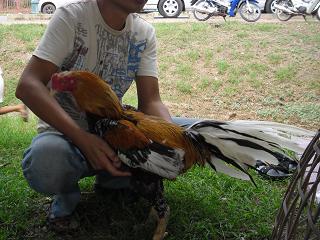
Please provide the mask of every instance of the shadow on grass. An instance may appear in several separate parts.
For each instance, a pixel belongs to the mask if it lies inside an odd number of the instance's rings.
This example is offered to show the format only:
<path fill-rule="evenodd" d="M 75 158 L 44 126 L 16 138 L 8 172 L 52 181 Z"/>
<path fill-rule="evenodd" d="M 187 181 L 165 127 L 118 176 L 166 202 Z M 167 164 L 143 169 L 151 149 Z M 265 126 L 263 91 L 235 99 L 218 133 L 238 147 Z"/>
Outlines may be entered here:
<path fill-rule="evenodd" d="M 85 240 L 89 239 L 126 240 L 147 240 L 152 239 L 153 232 L 155 228 L 155 222 L 148 221 L 148 217 L 150 205 L 146 200 L 142 199 L 132 204 L 126 204 L 122 202 L 116 202 L 110 197 L 98 195 L 93 192 L 82 193 L 81 200 L 76 210 L 76 214 L 80 222 L 80 228 L 75 232 L 64 234 L 56 233 L 47 228 L 45 205 L 49 205 L 49 200 L 44 198 L 39 201 L 36 206 L 32 207 L 28 215 L 30 225 L 25 227 L 26 231 L 18 233 L 19 239 L 62 239 L 74 239 Z M 210 211 L 206 205 L 201 200 L 187 199 L 182 196 L 169 196 L 168 199 L 172 208 L 168 228 L 169 235 L 165 239 L 205 239 L 220 239 L 224 239 L 216 236 L 216 229 L 212 229 L 212 227 L 220 224 L 217 218 L 215 222 L 214 212 Z M 199 232 L 200 230 L 202 234 L 195 236 Z M 17 236 L 11 239 L 16 239 Z M 11 226 L 15 228 L 18 226 Z"/>
<path fill-rule="evenodd" d="M 80 223 L 80 228 L 75 232 L 60 234 L 62 233 L 56 233 L 48 228 L 46 222 L 46 207 L 49 203 L 49 201 L 43 201 L 37 206 L 40 206 L 40 210 L 32 210 L 32 219 L 31 221 L 35 223 L 28 227 L 26 232 L 18 234 L 25 239 L 77 239 L 81 240 L 94 239 L 106 239 L 110 240 L 117 239 L 126 239 L 130 240 L 141 239 L 152 239 L 153 230 L 155 226 L 155 223 L 151 221 L 147 221 L 150 208 L 150 205 L 143 199 L 131 204 L 126 204 L 122 202 L 116 202 L 111 197 L 98 195 L 93 192 L 88 192 L 86 193 L 82 193 L 81 200 L 76 209 L 76 215 Z"/>
<path fill-rule="evenodd" d="M 80 228 L 76 232 L 65 234 L 58 234 L 48 229 L 46 225 L 46 213 L 43 206 L 50 202 L 42 198 L 41 202 L 38 202 L 38 209 L 31 209 L 29 214 L 30 218 L 30 225 L 26 227 L 27 231 L 17 234 L 23 239 L 56 239 L 60 240 L 64 239 L 68 240 L 74 239 L 83 240 L 92 239 L 123 240 L 147 240 L 152 239 L 155 223 L 147 220 L 150 208 L 149 204 L 146 200 L 142 199 L 135 203 L 131 204 L 125 204 L 122 202 L 116 202 L 112 198 L 105 196 L 97 195 L 93 192 L 82 193 L 80 204 L 77 206 L 76 213 L 80 222 Z M 208 202 L 179 195 L 173 196 L 170 194 L 167 198 L 171 208 L 171 215 L 167 229 L 169 234 L 166 239 L 170 240 L 177 239 L 213 239 L 240 239 L 229 232 L 225 232 L 228 219 L 218 219 L 222 212 L 229 210 L 219 207 L 208 208 Z"/>

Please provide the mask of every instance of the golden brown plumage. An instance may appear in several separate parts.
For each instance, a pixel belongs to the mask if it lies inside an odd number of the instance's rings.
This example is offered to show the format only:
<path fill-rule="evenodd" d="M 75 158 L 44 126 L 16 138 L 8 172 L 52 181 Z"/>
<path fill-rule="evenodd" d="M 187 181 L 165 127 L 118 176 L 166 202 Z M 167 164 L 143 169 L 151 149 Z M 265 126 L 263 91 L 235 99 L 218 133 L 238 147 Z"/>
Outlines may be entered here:
<path fill-rule="evenodd" d="M 119 120 L 117 127 L 118 128 L 113 128 L 108 131 L 106 131 L 104 135 L 104 139 L 107 139 L 110 146 L 114 149 L 118 149 L 120 148 L 124 150 L 135 149 L 141 149 L 145 148 L 149 143 L 150 145 L 150 140 L 131 122 L 127 120 Z"/>
<path fill-rule="evenodd" d="M 58 91 L 68 91 L 72 93 L 80 109 L 86 112 L 100 117 L 117 121 L 111 129 L 110 125 L 105 133 L 105 140 L 115 149 L 140 151 L 147 147 L 151 152 L 148 159 L 149 164 L 140 167 L 166 178 L 174 178 L 195 164 L 201 165 L 208 163 L 216 170 L 241 179 L 250 179 L 247 170 L 248 166 L 255 167 L 257 160 L 276 165 L 284 159 L 289 159 L 287 155 L 283 153 L 282 147 L 301 153 L 301 147 L 296 144 L 274 135 L 284 135 L 280 132 L 284 128 L 299 135 L 302 131 L 294 127 L 272 123 L 263 123 L 259 122 L 248 125 L 244 123 L 233 124 L 232 122 L 202 121 L 188 129 L 183 128 L 156 117 L 146 115 L 140 112 L 125 108 L 120 103 L 118 98 L 109 85 L 95 74 L 84 71 L 72 71 L 55 74 L 52 78 L 52 88 Z M 122 161 L 130 165 L 130 154 L 122 153 Z M 268 134 L 271 128 L 275 128 L 274 133 Z M 237 168 L 230 168 L 229 164 Z"/>
<path fill-rule="evenodd" d="M 113 92 L 110 86 L 103 81 L 96 75 L 86 71 L 74 71 L 72 72 L 64 72 L 52 75 L 52 88 L 57 91 L 71 91 L 77 101 L 79 108 L 86 111 L 101 117 L 108 117 L 112 119 L 120 119 L 122 112 L 122 107 L 117 96 Z"/>
<path fill-rule="evenodd" d="M 185 129 L 177 125 L 168 122 L 160 118 L 146 115 L 141 112 L 134 111 L 130 109 L 126 110 L 121 105 L 118 98 L 109 85 L 94 74 L 84 71 L 73 71 L 56 74 L 52 78 L 55 90 L 59 90 L 66 89 L 71 91 L 80 109 L 98 116 L 114 120 L 121 120 L 118 127 L 108 131 L 105 134 L 105 140 L 115 149 L 123 149 L 127 150 L 131 148 L 135 149 L 143 148 L 147 146 L 150 141 L 155 142 L 174 149 L 180 149 L 184 151 L 184 171 L 188 169 L 196 163 L 203 165 L 207 160 L 203 159 L 209 155 L 202 155 L 195 147 L 191 141 L 184 133 Z"/>
<path fill-rule="evenodd" d="M 160 118 L 146 115 L 140 112 L 138 112 L 127 110 L 124 115 L 128 116 L 136 121 L 136 126 L 145 136 L 153 141 L 175 149 L 183 149 L 185 152 L 184 160 L 185 162 L 185 166 L 184 171 L 188 169 L 196 163 L 203 165 L 205 162 L 204 157 L 200 153 L 195 147 L 191 141 L 184 133 L 185 129 L 175 124 L 170 123 Z"/>

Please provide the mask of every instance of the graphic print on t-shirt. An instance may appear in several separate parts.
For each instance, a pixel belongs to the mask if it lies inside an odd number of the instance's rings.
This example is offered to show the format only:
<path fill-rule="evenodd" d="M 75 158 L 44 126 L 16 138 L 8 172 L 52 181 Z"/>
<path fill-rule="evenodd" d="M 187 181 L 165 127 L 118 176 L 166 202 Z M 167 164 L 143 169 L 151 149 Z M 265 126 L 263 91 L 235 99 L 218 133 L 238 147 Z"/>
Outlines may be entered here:
<path fill-rule="evenodd" d="M 73 50 L 72 54 L 65 60 L 61 68 L 62 71 L 65 71 L 73 69 L 79 70 L 77 69 L 88 70 L 84 68 L 84 59 L 88 51 L 88 47 L 86 47 L 84 38 L 87 38 L 88 32 L 85 28 L 83 28 L 81 23 L 78 23 L 76 28 L 75 35 Z"/>
<path fill-rule="evenodd" d="M 99 24 L 96 25 L 97 41 L 96 66 L 92 69 L 85 69 L 85 59 L 87 54 L 90 50 L 87 45 L 88 31 L 83 27 L 81 23 L 78 23 L 76 28 L 74 45 L 72 54 L 67 58 L 65 60 L 61 68 L 62 71 L 67 70 L 88 70 L 98 75 L 103 79 L 107 81 L 120 99 L 121 99 L 130 86 L 135 77 L 139 67 L 142 52 L 146 49 L 147 40 L 145 39 L 138 41 L 136 37 L 137 33 L 133 33 L 128 31 L 118 35 L 111 33 Z"/>
<path fill-rule="evenodd" d="M 120 35 L 114 35 L 98 24 L 96 27 L 97 35 L 97 64 L 93 70 L 93 72 L 100 76 L 107 81 L 120 99 L 129 88 L 137 73 L 141 59 L 141 53 L 145 50 L 147 42 L 145 39 L 141 41 L 137 41 L 135 35 L 130 32 L 125 32 Z"/>

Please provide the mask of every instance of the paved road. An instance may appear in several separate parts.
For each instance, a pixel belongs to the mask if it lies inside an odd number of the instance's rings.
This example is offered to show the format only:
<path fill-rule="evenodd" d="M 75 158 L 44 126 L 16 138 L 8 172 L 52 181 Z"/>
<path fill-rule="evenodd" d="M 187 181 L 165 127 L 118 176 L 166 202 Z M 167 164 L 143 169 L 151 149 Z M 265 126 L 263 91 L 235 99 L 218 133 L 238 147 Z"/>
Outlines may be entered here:
<path fill-rule="evenodd" d="M 50 18 L 50 15 L 40 14 L 0 14 L 0 24 L 27 24 L 34 23 L 47 24 Z M 141 14 L 141 16 L 149 22 L 153 23 L 162 22 L 168 23 L 175 22 L 198 22 L 193 16 L 192 12 L 187 12 L 182 14 L 179 18 L 163 18 L 160 14 L 156 13 Z M 262 15 L 258 22 L 281 22 L 272 14 L 262 14 Z M 211 18 L 206 22 L 212 22 L 217 23 L 224 22 L 223 17 L 214 17 L 216 18 Z M 246 23 L 239 15 L 233 18 L 227 17 L 226 20 L 229 21 L 240 21 Z M 304 21 L 303 17 L 297 15 L 288 21 Z M 308 17 L 308 21 L 318 21 L 314 18 Z"/>

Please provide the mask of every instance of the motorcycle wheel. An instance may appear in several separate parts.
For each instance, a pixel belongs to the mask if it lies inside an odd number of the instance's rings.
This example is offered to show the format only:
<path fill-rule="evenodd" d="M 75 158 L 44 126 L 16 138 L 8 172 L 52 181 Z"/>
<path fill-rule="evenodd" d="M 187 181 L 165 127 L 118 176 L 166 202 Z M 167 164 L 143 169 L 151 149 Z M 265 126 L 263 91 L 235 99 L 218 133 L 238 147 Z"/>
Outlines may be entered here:
<path fill-rule="evenodd" d="M 194 11 L 192 11 L 195 18 L 199 21 L 204 21 L 208 20 L 211 16 L 207 13 L 203 13 L 194 9 L 192 10 Z M 204 8 L 208 8 L 210 7 L 206 1 L 207 0 L 202 0 L 198 1 L 195 5 L 196 6 L 200 6 Z"/>
<path fill-rule="evenodd" d="M 276 9 L 276 10 L 275 14 L 277 18 L 281 21 L 287 21 L 293 17 L 293 15 L 289 14 L 286 13 L 280 10 Z"/>
<path fill-rule="evenodd" d="M 319 21 L 320 21 L 320 6 L 317 10 L 316 16 Z"/>
<path fill-rule="evenodd" d="M 254 22 L 258 20 L 261 16 L 261 11 L 258 5 L 254 3 L 249 3 L 250 7 L 245 1 L 245 3 L 241 5 L 238 11 L 239 11 L 241 17 L 245 20 L 249 22 Z"/>

